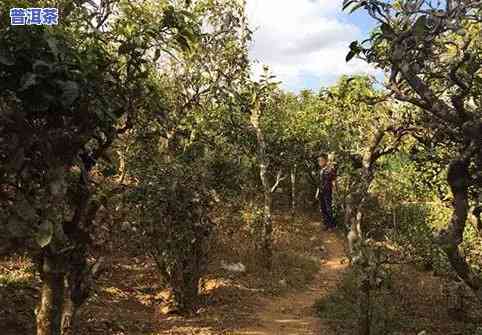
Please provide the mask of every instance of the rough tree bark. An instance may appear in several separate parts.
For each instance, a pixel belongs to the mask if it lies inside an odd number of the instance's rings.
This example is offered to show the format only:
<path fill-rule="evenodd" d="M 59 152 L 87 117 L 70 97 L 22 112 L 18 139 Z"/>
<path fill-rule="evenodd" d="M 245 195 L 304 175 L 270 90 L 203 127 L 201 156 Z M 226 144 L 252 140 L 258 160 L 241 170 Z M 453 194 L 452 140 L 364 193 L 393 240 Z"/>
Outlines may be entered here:
<path fill-rule="evenodd" d="M 358 309 L 358 335 L 370 335 L 371 322 L 370 309 L 371 309 L 370 294 L 371 287 L 369 278 L 371 274 L 366 271 L 369 265 L 369 260 L 365 254 L 364 249 L 363 222 L 364 207 L 369 191 L 370 186 L 374 179 L 377 160 L 384 155 L 394 152 L 398 147 L 402 139 L 410 130 L 409 128 L 396 128 L 393 126 L 387 126 L 377 130 L 366 153 L 363 158 L 361 170 L 357 187 L 352 194 L 348 196 L 344 221 L 351 228 L 347 236 L 351 264 L 356 265 L 358 295 L 357 299 Z M 382 147 L 382 141 L 388 132 L 395 134 L 395 139 L 390 146 Z"/>
<path fill-rule="evenodd" d="M 266 152 L 266 143 L 264 135 L 260 125 L 260 120 L 261 112 L 259 106 L 259 105 L 252 108 L 250 118 L 251 124 L 255 130 L 257 141 L 257 160 L 259 167 L 259 174 L 262 185 L 264 198 L 263 217 L 263 224 L 264 230 L 262 245 L 263 258 L 268 269 L 271 269 L 272 265 L 272 257 L 273 253 L 272 248 L 272 234 L 273 230 L 272 221 L 272 194 L 277 188 L 280 182 L 286 178 L 281 176 L 281 171 L 278 172 L 275 182 L 271 187 L 268 178 L 268 169 L 269 161 Z"/>
<path fill-rule="evenodd" d="M 298 165 L 294 164 L 290 171 L 291 189 L 291 214 L 293 218 L 295 216 L 296 208 L 296 176 L 297 166 Z"/>
<path fill-rule="evenodd" d="M 463 236 L 467 222 L 469 206 L 468 195 L 468 190 L 470 183 L 469 164 L 468 159 L 465 157 L 452 161 L 449 167 L 448 172 L 447 180 L 453 195 L 453 213 L 447 229 L 441 231 L 437 241 L 446 254 L 450 263 L 457 274 L 474 292 L 481 301 L 482 299 L 482 281 L 471 269 L 465 258 L 460 252 L 459 247 L 463 240 Z"/>
<path fill-rule="evenodd" d="M 469 200 L 468 190 L 471 180 L 474 176 L 470 176 L 469 167 L 471 158 L 480 148 L 482 123 L 477 115 L 466 110 L 463 100 L 468 93 L 464 87 L 459 85 L 462 92 L 452 97 L 453 108 L 448 105 L 434 94 L 428 85 L 419 78 L 415 74 L 406 68 L 400 69 L 406 80 L 419 96 L 420 100 L 411 103 L 417 104 L 425 110 L 448 123 L 455 125 L 451 128 L 443 127 L 452 131 L 458 127 L 463 129 L 462 134 L 453 135 L 471 144 L 461 156 L 450 163 L 448 170 L 448 183 L 453 195 L 453 213 L 447 229 L 442 231 L 438 237 L 437 241 L 446 254 L 455 272 L 474 292 L 482 302 L 482 279 L 472 272 L 469 265 L 458 249 L 463 240 L 463 234 L 468 216 Z M 449 72 L 454 76 L 454 69 Z"/>
<path fill-rule="evenodd" d="M 40 274 L 42 280 L 41 295 L 40 302 L 37 311 L 37 335 L 61 335 L 61 328 L 62 308 L 64 296 L 64 282 L 65 274 L 58 270 L 58 264 L 51 255 L 41 255 Z"/>
<path fill-rule="evenodd" d="M 356 2 L 358 7 L 364 7 L 372 17 L 380 23 L 385 37 L 382 43 L 388 42 L 390 52 L 386 53 L 372 52 L 370 56 L 372 62 L 392 71 L 389 80 L 391 90 L 397 100 L 408 102 L 420 108 L 422 127 L 438 135 L 429 138 L 431 146 L 442 144 L 456 152 L 471 143 L 469 152 L 464 152 L 449 165 L 448 183 L 453 195 L 453 213 L 447 229 L 443 230 L 436 238 L 458 276 L 482 299 L 482 278 L 478 278 L 471 270 L 459 248 L 462 241 L 468 213 L 469 189 L 473 186 L 480 189 L 482 180 L 480 172 L 482 159 L 482 122 L 481 118 L 477 71 L 481 68 L 482 62 L 480 56 L 479 39 L 472 32 L 476 31 L 481 20 L 480 11 L 481 1 L 446 1 L 445 5 L 437 4 L 437 10 L 427 11 L 425 6 L 428 1 L 414 1 L 412 6 L 398 8 L 381 6 L 368 1 L 344 1 L 345 7 Z M 381 40 L 372 39 L 371 51 L 376 51 Z M 453 44 L 457 50 L 456 54 L 447 51 L 447 43 Z M 400 20 L 415 23 L 400 29 Z M 451 27 L 452 22 L 465 22 L 459 27 Z M 424 43 L 414 43 L 410 46 L 412 40 L 417 41 L 424 39 Z M 451 38 L 455 33 L 460 37 Z M 428 21 L 437 23 L 432 25 Z"/>
<path fill-rule="evenodd" d="M 350 256 L 353 256 L 355 252 L 355 244 L 361 243 L 362 239 L 362 222 L 363 214 L 362 209 L 370 186 L 374 178 L 374 169 L 377 159 L 383 155 L 392 151 L 392 147 L 388 150 L 382 151 L 379 147 L 387 131 L 391 130 L 393 127 L 383 127 L 377 131 L 367 152 L 363 157 L 362 168 L 360 175 L 360 180 L 355 191 L 348 196 L 344 220 L 346 226 L 350 228 L 350 230 L 347 236 L 349 248 Z"/>
<path fill-rule="evenodd" d="M 371 288 L 366 269 L 368 262 L 362 250 L 364 241 L 362 226 L 363 220 L 363 209 L 370 185 L 374 178 L 375 149 L 383 136 L 382 134 L 380 138 L 376 137 L 376 143 L 368 153 L 364 159 L 361 177 L 362 179 L 358 189 L 353 196 L 349 198 L 349 212 L 345 214 L 352 216 L 344 220 L 351 222 L 350 230 L 348 236 L 349 249 L 351 262 L 356 264 L 358 296 L 357 298 L 358 310 L 358 335 L 370 335 L 371 322 L 370 311 L 370 292 Z"/>
<path fill-rule="evenodd" d="M 272 197 L 267 176 L 267 170 L 268 160 L 266 156 L 266 144 L 263 132 L 260 126 L 260 110 L 256 107 L 252 109 L 250 121 L 255 131 L 257 140 L 257 157 L 259 168 L 259 174 L 262 185 L 264 198 L 263 217 L 263 226 L 264 230 L 262 246 L 264 260 L 268 268 L 271 268 L 272 264 L 272 219 L 271 215 Z"/>
<path fill-rule="evenodd" d="M 90 243 L 89 229 L 93 222 L 100 206 L 100 202 L 91 200 L 91 193 L 88 187 L 88 170 L 82 165 L 82 174 L 79 179 L 77 204 L 73 218 L 69 221 L 64 223 L 64 231 L 67 238 L 71 241 L 76 241 L 76 243 L 71 243 L 74 247 L 64 254 L 61 260 L 66 271 L 64 278 L 64 292 L 61 311 L 61 335 L 73 335 L 77 333 L 76 328 L 76 317 L 80 308 L 90 296 L 93 286 L 103 260 L 102 257 L 93 264 L 89 266 L 87 261 L 88 253 L 87 249 Z"/>
<path fill-rule="evenodd" d="M 89 266 L 87 263 L 87 258 L 85 253 L 79 253 L 77 257 L 71 257 L 71 261 L 69 273 L 65 277 L 65 284 L 64 297 L 62 309 L 62 318 L 61 323 L 62 335 L 72 335 L 77 334 L 76 327 L 76 318 L 80 308 L 90 296 L 94 285 L 95 280 L 99 274 L 100 268 L 103 262 L 103 257 L 99 258 L 95 263 Z"/>
<path fill-rule="evenodd" d="M 474 57 L 477 53 L 476 40 L 465 34 L 464 40 L 458 49 L 459 57 L 446 68 L 445 75 L 439 78 L 442 82 L 433 81 L 435 86 L 443 85 L 449 93 L 450 100 L 441 98 L 432 85 L 431 79 L 435 78 L 435 72 L 431 75 L 430 71 L 422 76 L 410 65 L 413 61 L 412 57 L 403 52 L 394 53 L 391 58 L 392 68 L 391 86 L 397 99 L 409 102 L 421 108 L 432 120 L 426 125 L 429 129 L 443 131 L 445 137 L 459 143 L 459 147 L 472 143 L 460 157 L 452 161 L 449 167 L 448 183 L 453 195 L 453 213 L 448 228 L 442 231 L 435 239 L 446 254 L 455 272 L 474 292 L 482 302 L 482 279 L 472 272 L 469 265 L 459 250 L 468 215 L 468 206 L 469 198 L 468 191 L 470 183 L 481 177 L 475 170 L 469 171 L 470 163 L 481 159 L 482 125 L 480 114 L 480 108 L 468 108 L 470 100 L 476 100 L 477 94 L 474 87 L 478 77 L 473 75 L 463 75 L 462 68 L 470 69 L 467 73 L 472 73 L 481 67 L 480 57 Z M 471 16 L 471 12 L 480 8 L 480 2 L 467 3 L 448 1 L 447 8 L 439 13 L 459 22 L 464 21 Z M 414 95 L 404 93 L 397 87 L 396 76 L 397 71 L 412 90 Z M 431 39 L 445 33 L 448 19 L 436 29 L 431 32 Z M 402 43 L 407 36 L 401 33 L 392 43 L 394 47 L 404 51 Z M 443 55 L 434 51 L 432 55 L 435 65 Z M 390 26 L 394 23 L 389 20 L 386 24 Z M 480 15 L 476 18 L 480 21 Z"/>
<path fill-rule="evenodd" d="M 72 289 L 71 284 L 67 278 L 65 278 L 65 295 L 63 303 L 62 313 L 61 320 L 61 335 L 75 335 L 75 324 L 76 316 L 78 308 L 74 303 L 72 295 Z"/>

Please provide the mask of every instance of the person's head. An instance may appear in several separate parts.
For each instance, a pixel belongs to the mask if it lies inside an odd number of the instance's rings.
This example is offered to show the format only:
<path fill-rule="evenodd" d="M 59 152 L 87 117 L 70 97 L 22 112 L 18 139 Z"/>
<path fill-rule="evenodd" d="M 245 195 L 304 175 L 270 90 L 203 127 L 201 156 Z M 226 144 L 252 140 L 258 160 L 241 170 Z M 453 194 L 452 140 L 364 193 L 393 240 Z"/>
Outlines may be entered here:
<path fill-rule="evenodd" d="M 328 161 L 328 155 L 324 153 L 322 153 L 318 158 L 318 163 L 321 168 L 325 167 L 327 165 Z"/>

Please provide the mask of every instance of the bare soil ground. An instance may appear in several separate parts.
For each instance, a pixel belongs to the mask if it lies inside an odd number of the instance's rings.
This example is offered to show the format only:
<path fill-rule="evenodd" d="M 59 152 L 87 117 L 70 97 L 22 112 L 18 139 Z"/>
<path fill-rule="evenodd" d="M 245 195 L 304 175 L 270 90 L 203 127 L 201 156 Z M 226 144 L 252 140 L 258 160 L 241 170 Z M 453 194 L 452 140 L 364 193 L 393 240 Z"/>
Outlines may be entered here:
<path fill-rule="evenodd" d="M 263 298 L 256 313 L 257 324 L 236 330 L 232 334 L 255 334 L 259 335 L 286 334 L 298 335 L 319 334 L 335 334 L 329 326 L 324 323 L 330 320 L 321 320 L 316 314 L 314 308 L 315 302 L 335 289 L 341 278 L 346 267 L 346 262 L 344 262 L 344 252 L 343 245 L 338 236 L 334 233 L 323 232 L 314 234 L 315 241 L 322 245 L 324 249 L 319 260 L 319 271 L 312 282 L 303 290 L 287 294 L 280 297 L 272 298 Z M 316 227 L 315 222 L 310 222 L 310 225 Z"/>
<path fill-rule="evenodd" d="M 326 301 L 339 294 L 349 271 L 344 258 L 344 241 L 341 234 L 321 232 L 316 217 L 304 217 L 294 221 L 286 216 L 276 215 L 274 219 L 275 227 L 275 257 L 273 271 L 268 271 L 256 262 L 256 257 L 245 249 L 246 241 L 239 241 L 236 234 L 215 250 L 209 275 L 205 278 L 201 306 L 197 314 L 189 317 L 166 315 L 161 313 L 164 297 L 153 263 L 147 258 L 124 255 L 110 258 L 109 271 L 99 280 L 97 292 L 82 309 L 79 322 L 79 335 L 146 335 L 175 334 L 179 335 L 198 334 L 206 335 L 239 334 L 265 335 L 352 334 L 354 329 L 345 316 L 313 308 L 321 301 Z M 468 319 L 454 322 L 444 309 L 444 302 L 440 294 L 440 280 L 429 273 L 422 273 L 406 267 L 395 281 L 397 295 L 393 297 L 393 305 L 401 307 L 393 317 L 402 321 L 392 328 L 398 330 L 382 334 L 417 334 L 424 329 L 429 334 L 457 334 L 478 335 L 473 330 L 482 319 L 477 313 L 469 313 Z M 30 263 L 22 257 L 0 260 L 0 335 L 34 334 L 34 310 L 38 295 L 38 280 L 33 274 Z M 247 267 L 247 272 L 239 274 L 230 273 L 220 268 L 221 259 L 230 262 L 243 262 Z M 469 304 L 466 308 L 480 310 L 480 308 Z"/>

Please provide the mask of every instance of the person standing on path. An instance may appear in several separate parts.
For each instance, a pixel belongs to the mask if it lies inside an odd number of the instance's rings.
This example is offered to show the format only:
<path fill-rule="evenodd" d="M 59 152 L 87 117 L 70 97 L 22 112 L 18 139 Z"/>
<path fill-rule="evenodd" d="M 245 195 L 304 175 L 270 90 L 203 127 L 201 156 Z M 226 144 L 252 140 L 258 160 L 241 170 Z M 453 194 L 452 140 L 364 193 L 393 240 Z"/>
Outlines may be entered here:
<path fill-rule="evenodd" d="M 318 159 L 318 163 L 320 168 L 319 177 L 319 186 L 317 190 L 316 197 L 319 201 L 321 215 L 325 226 L 325 230 L 334 230 L 336 227 L 336 223 L 333 216 L 332 203 L 332 195 L 334 186 L 334 182 L 336 178 L 336 170 L 329 164 L 327 155 L 323 153 Z"/>

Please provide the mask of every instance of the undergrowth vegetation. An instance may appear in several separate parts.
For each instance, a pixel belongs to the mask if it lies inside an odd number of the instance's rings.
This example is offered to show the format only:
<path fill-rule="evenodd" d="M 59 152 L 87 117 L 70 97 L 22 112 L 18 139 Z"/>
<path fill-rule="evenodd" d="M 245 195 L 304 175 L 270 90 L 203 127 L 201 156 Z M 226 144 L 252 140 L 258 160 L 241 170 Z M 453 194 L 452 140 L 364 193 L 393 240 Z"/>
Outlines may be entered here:
<path fill-rule="evenodd" d="M 50 335 L 97 334 L 156 334 L 166 327 L 195 319 L 211 331 L 221 333 L 239 326 L 234 323 L 255 324 L 259 300 L 303 292 L 325 294 L 315 306 L 321 318 L 339 332 L 363 335 L 400 333 L 469 334 L 480 333 L 482 293 L 482 52 L 481 1 L 375 0 L 344 0 L 343 11 L 366 11 L 376 26 L 364 42 L 352 41 L 345 61 L 357 58 L 385 73 L 384 81 L 365 75 L 340 76 L 333 85 L 315 90 L 286 91 L 267 65 L 259 70 L 249 57 L 254 36 L 244 0 L 75 0 L 40 0 L 38 6 L 55 6 L 62 15 L 58 26 L 10 25 L 10 9 L 32 5 L 28 0 L 3 0 L 0 5 L 0 301 L 0 333 Z M 319 208 L 330 207 L 331 187 L 338 233 L 324 232 Z M 312 286 L 336 272 L 337 290 L 328 292 Z"/>

